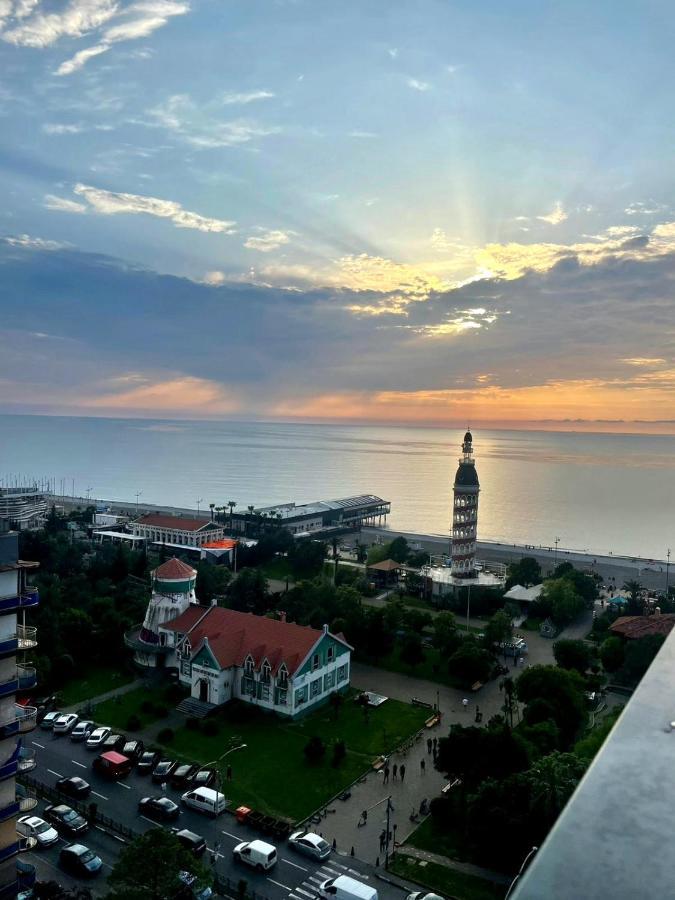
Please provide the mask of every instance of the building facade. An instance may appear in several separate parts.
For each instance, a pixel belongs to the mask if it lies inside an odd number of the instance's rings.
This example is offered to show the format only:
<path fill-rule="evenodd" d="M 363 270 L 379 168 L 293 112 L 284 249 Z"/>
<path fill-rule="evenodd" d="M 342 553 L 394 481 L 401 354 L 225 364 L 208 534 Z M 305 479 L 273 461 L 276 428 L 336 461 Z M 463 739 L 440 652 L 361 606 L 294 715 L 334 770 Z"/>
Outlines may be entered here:
<path fill-rule="evenodd" d="M 0 487 L 0 519 L 6 520 L 14 529 L 20 530 L 31 529 L 41 527 L 46 518 L 48 509 L 46 494 L 36 486 L 15 487 Z"/>
<path fill-rule="evenodd" d="M 140 537 L 151 543 L 157 543 L 176 546 L 191 547 L 200 547 L 205 544 L 225 538 L 225 527 L 219 524 L 206 519 L 192 519 L 183 517 L 160 514 L 147 514 L 130 524 L 131 532 L 135 537 Z"/>
<path fill-rule="evenodd" d="M 476 578 L 477 574 L 475 563 L 477 532 L 479 484 L 473 453 L 472 434 L 467 430 L 462 446 L 462 452 L 453 487 L 453 513 L 452 528 L 451 569 L 453 577 L 464 579 Z"/>
<path fill-rule="evenodd" d="M 39 603 L 38 591 L 27 584 L 27 575 L 37 564 L 23 562 L 18 557 L 18 533 L 8 530 L 8 523 L 0 521 L 0 900 L 16 897 L 18 892 L 31 888 L 35 881 L 35 867 L 19 859 L 20 852 L 31 848 L 30 841 L 17 835 L 16 820 L 18 816 L 35 808 L 38 800 L 18 782 L 16 778 L 36 767 L 35 751 L 24 746 L 25 738 L 37 725 L 37 709 L 21 702 L 25 691 L 33 690 L 37 683 L 36 669 L 25 658 L 37 645 L 35 628 L 26 624 L 26 612 Z"/>
<path fill-rule="evenodd" d="M 349 686 L 351 649 L 343 636 L 331 634 L 326 626 L 321 630 L 247 613 L 212 606 L 191 608 L 177 618 L 159 627 L 165 635 L 164 645 L 174 651 L 166 665 L 176 664 L 180 681 L 191 688 L 191 696 L 204 703 L 221 705 L 235 699 L 293 718 L 325 702 L 331 693 L 345 690 Z"/>

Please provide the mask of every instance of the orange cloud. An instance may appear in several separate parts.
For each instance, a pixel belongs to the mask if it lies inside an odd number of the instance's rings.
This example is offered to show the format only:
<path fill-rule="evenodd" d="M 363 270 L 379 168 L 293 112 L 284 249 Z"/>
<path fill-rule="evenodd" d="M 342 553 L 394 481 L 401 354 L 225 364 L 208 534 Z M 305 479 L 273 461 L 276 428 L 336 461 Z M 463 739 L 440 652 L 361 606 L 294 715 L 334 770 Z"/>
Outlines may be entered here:
<path fill-rule="evenodd" d="M 239 403 L 217 382 L 190 376 L 181 376 L 169 380 L 146 384 L 116 393 L 110 393 L 84 398 L 80 402 L 82 406 L 95 409 L 166 412 L 204 414 L 208 415 L 233 413 L 239 410 Z"/>

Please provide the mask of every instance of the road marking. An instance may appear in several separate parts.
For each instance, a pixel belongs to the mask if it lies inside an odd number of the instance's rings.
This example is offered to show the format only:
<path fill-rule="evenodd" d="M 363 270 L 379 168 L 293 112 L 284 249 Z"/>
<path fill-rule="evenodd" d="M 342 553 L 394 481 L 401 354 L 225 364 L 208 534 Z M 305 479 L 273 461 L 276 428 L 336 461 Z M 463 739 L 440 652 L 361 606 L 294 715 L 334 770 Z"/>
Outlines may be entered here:
<path fill-rule="evenodd" d="M 43 750 L 46 749 L 45 746 L 35 741 L 32 741 L 32 744 Z"/>
<path fill-rule="evenodd" d="M 158 823 L 141 814 L 140 817 L 154 826 L 156 826 Z"/>
<path fill-rule="evenodd" d="M 289 897 L 293 900 L 302 900 L 302 898 L 297 897 L 295 894 L 291 893 L 290 892 Z"/>
<path fill-rule="evenodd" d="M 317 895 L 307 891 L 300 887 L 296 887 L 294 890 L 306 896 L 306 897 L 315 898 L 316 896 Z"/>
<path fill-rule="evenodd" d="M 281 888 L 289 891 L 289 893 L 292 889 L 292 888 L 276 881 L 270 878 L 267 878 L 268 881 L 277 886 L 281 887 Z"/>
<path fill-rule="evenodd" d="M 369 876 L 356 870 L 350 868 L 349 867 L 347 871 L 348 871 L 355 875 L 359 876 L 360 878 L 367 879 L 369 878 Z"/>
<path fill-rule="evenodd" d="M 339 866 L 337 867 L 345 871 L 348 871 L 348 867 L 338 862 L 334 861 L 332 861 L 334 865 Z"/>
<path fill-rule="evenodd" d="M 88 767 L 87 766 L 77 761 L 73 760 L 70 761 L 77 766 L 81 767 L 81 768 L 85 769 Z"/>
<path fill-rule="evenodd" d="M 92 790 L 92 792 L 91 793 L 99 797 L 104 800 L 108 800 L 110 799 L 106 797 L 97 792 Z"/>
<path fill-rule="evenodd" d="M 286 863 L 296 868 L 306 872 L 310 870 L 306 868 L 291 861 L 281 857 L 281 861 Z"/>
<path fill-rule="evenodd" d="M 131 787 L 128 785 L 124 784 L 120 782 L 116 782 L 118 786 L 128 790 L 131 790 Z"/>
<path fill-rule="evenodd" d="M 51 774 L 56 776 L 57 777 L 62 778 L 60 777 L 64 777 L 59 773 L 50 769 L 46 770 Z"/>
<path fill-rule="evenodd" d="M 236 836 L 228 832 L 223 830 L 221 833 L 222 833 L 237 841 L 241 840 L 240 836 Z"/>
<path fill-rule="evenodd" d="M 325 879 L 318 878 L 313 875 L 310 875 L 307 880 L 312 882 L 318 885 L 320 885 Z"/>
<path fill-rule="evenodd" d="M 340 875 L 338 874 L 340 873 L 326 865 L 322 866 L 322 871 L 328 872 L 332 875 Z"/>

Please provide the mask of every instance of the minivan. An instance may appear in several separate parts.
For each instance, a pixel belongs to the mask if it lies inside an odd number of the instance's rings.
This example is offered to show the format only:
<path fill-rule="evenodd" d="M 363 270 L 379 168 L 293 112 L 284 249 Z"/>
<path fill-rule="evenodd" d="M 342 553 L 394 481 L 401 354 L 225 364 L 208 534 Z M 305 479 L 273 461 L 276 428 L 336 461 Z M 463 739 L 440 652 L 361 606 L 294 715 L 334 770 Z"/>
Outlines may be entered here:
<path fill-rule="evenodd" d="M 93 762 L 92 768 L 99 774 L 112 780 L 118 780 L 127 777 L 131 771 L 133 766 L 132 761 L 127 757 L 115 751 L 109 751 L 100 754 Z"/>
<path fill-rule="evenodd" d="M 318 886 L 319 894 L 323 897 L 338 900 L 378 900 L 378 894 L 376 889 L 348 876 L 342 875 L 324 881 Z"/>
<path fill-rule="evenodd" d="M 236 845 L 233 851 L 233 855 L 236 860 L 241 861 L 259 870 L 267 870 L 273 867 L 277 861 L 277 851 L 274 846 L 263 841 L 258 839 L 248 842 L 243 842 Z"/>
<path fill-rule="evenodd" d="M 199 787 L 185 792 L 181 797 L 182 803 L 191 808 L 209 815 L 215 817 L 221 814 L 226 808 L 229 802 L 223 794 L 211 788 Z"/>

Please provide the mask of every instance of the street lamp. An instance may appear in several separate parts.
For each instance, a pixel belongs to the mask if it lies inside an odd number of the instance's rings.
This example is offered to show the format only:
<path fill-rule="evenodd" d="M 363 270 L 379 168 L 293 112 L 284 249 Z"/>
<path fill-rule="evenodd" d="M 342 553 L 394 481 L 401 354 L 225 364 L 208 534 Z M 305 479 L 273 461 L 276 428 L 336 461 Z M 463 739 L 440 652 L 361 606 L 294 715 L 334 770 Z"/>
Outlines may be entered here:
<path fill-rule="evenodd" d="M 670 547 L 667 551 L 666 575 L 665 584 L 665 590 L 666 600 L 668 599 L 669 583 L 669 568 L 671 552 Z"/>
<path fill-rule="evenodd" d="M 198 498 L 196 502 L 197 504 L 197 513 L 199 516 L 200 509 L 200 505 L 202 501 L 203 503 L 203 498 Z"/>
<path fill-rule="evenodd" d="M 216 773 L 216 794 L 223 793 L 221 790 L 222 783 L 220 766 L 219 765 L 222 760 L 231 753 L 246 748 L 248 744 L 244 743 L 226 751 L 217 758 L 205 764 L 203 768 L 207 769 L 213 767 Z M 215 856 L 216 862 L 219 854 L 216 852 Z"/>
<path fill-rule="evenodd" d="M 470 624 L 469 626 L 470 616 L 470 596 L 471 582 L 469 582 L 467 586 L 467 611 L 466 618 L 467 634 L 469 634 Z"/>
<path fill-rule="evenodd" d="M 142 490 L 135 492 L 136 504 L 136 516 L 138 516 L 139 510 L 139 497 L 143 494 Z"/>
<path fill-rule="evenodd" d="M 557 536 L 554 541 L 555 545 L 554 560 L 554 568 L 557 567 L 557 561 L 558 545 L 561 539 Z"/>

